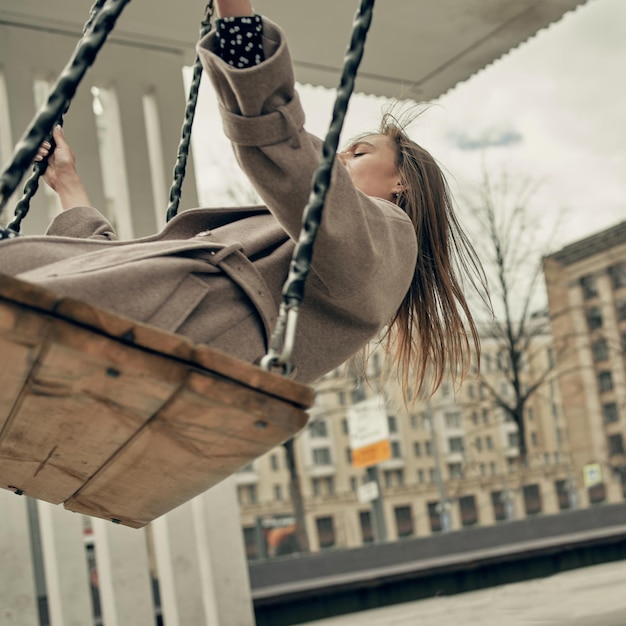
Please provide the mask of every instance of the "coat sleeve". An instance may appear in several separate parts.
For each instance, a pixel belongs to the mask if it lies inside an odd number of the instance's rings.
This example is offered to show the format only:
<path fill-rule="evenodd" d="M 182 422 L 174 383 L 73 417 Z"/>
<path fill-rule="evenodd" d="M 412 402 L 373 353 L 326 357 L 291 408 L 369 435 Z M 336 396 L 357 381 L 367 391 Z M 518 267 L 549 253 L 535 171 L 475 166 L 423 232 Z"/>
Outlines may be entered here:
<path fill-rule="evenodd" d="M 46 231 L 46 235 L 70 237 L 86 239 L 92 239 L 117 240 L 117 236 L 113 227 L 99 211 L 91 207 L 74 207 L 64 211 L 55 217 Z"/>
<path fill-rule="evenodd" d="M 264 19 L 264 47 L 266 60 L 257 66 L 244 69 L 234 69 L 221 60 L 215 50 L 215 39 L 211 34 L 198 44 L 199 55 L 217 93 L 225 132 L 233 144 L 239 163 L 268 207 L 292 239 L 297 240 L 301 229 L 302 214 L 310 195 L 312 177 L 321 156 L 321 141 L 304 130 L 304 114 L 295 90 L 293 68 L 283 32 L 269 20 Z M 410 220 L 400 208 L 386 200 L 367 197 L 354 187 L 344 166 L 337 160 L 333 168 L 332 179 L 315 248 L 312 267 L 317 287 L 323 290 L 336 302 L 360 294 L 376 292 L 381 301 L 386 300 L 393 313 L 404 297 L 413 276 L 417 251 L 416 236 Z"/>

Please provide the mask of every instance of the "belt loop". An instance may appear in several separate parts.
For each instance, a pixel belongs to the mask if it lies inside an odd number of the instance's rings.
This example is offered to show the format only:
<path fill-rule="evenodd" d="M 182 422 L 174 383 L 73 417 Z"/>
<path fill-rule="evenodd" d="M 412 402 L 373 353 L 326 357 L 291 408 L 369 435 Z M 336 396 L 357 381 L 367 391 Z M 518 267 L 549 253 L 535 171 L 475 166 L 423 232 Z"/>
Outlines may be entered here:
<path fill-rule="evenodd" d="M 273 296 L 264 278 L 249 259 L 241 251 L 241 245 L 228 246 L 212 256 L 211 263 L 219 255 L 221 260 L 216 265 L 239 286 L 250 299 L 257 310 L 263 322 L 265 333 L 265 348 L 268 349 L 270 339 L 274 329 L 278 315 L 277 307 Z M 230 254 L 225 253 L 226 249 L 230 249 Z"/>

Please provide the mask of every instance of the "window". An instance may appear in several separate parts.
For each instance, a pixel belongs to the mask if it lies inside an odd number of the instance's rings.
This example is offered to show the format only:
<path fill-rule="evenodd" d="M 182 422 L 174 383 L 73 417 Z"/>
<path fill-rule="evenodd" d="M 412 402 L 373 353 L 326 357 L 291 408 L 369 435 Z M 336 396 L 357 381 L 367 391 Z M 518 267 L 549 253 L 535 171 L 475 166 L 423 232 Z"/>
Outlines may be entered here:
<path fill-rule="evenodd" d="M 598 307 L 592 307 L 587 310 L 586 314 L 588 327 L 591 331 L 592 330 L 602 327 L 603 321 L 602 310 Z"/>
<path fill-rule="evenodd" d="M 509 473 L 513 473 L 515 471 L 516 467 L 516 460 L 513 458 L 508 458 L 507 461 L 508 471 Z"/>
<path fill-rule="evenodd" d="M 496 475 L 496 463 L 494 462 L 490 462 L 490 471 L 491 475 Z"/>
<path fill-rule="evenodd" d="M 482 439 L 479 437 L 478 436 L 475 440 L 475 447 L 478 452 L 482 451 Z"/>
<path fill-rule="evenodd" d="M 532 408 L 533 407 L 528 407 L 527 410 L 526 414 L 528 422 L 529 421 L 533 421 L 534 419 L 534 412 Z"/>
<path fill-rule="evenodd" d="M 417 472 L 417 479 L 419 484 L 423 484 L 424 482 L 424 470 L 422 469 L 418 469 Z"/>
<path fill-rule="evenodd" d="M 413 413 L 410 417 L 410 422 L 412 430 L 413 429 L 417 429 L 418 427 L 419 419 L 418 421 L 418 416 L 414 414 Z"/>
<path fill-rule="evenodd" d="M 598 504 L 604 502 L 606 498 L 606 488 L 604 483 L 600 483 L 588 488 L 588 492 L 589 502 L 592 504 Z"/>
<path fill-rule="evenodd" d="M 487 472 L 487 469 L 485 463 L 480 463 L 480 472 L 481 476 L 486 476 Z"/>
<path fill-rule="evenodd" d="M 335 533 L 333 519 L 332 515 L 327 517 L 320 517 L 316 518 L 316 523 L 319 545 L 321 549 L 333 547 L 335 544 Z"/>
<path fill-rule="evenodd" d="M 326 493 L 329 495 L 334 495 L 335 493 L 335 486 L 334 477 L 330 476 L 323 479 L 326 487 Z"/>
<path fill-rule="evenodd" d="M 340 405 L 345 405 L 346 403 L 346 399 L 345 392 L 341 391 L 339 392 L 338 393 L 338 400 Z"/>
<path fill-rule="evenodd" d="M 401 468 L 397 470 L 388 470 L 384 471 L 383 475 L 385 484 L 385 487 L 390 488 L 394 486 L 394 485 L 400 487 L 404 485 L 404 472 Z"/>
<path fill-rule="evenodd" d="M 459 498 L 459 503 L 462 525 L 465 527 L 475 525 L 478 521 L 478 516 L 475 497 L 472 494 L 467 496 L 463 496 Z"/>
<path fill-rule="evenodd" d="M 388 422 L 389 432 L 392 433 L 396 433 L 398 432 L 397 419 L 395 416 L 390 415 L 389 417 L 388 415 Z"/>
<path fill-rule="evenodd" d="M 410 506 L 399 506 L 394 508 L 394 511 L 397 533 L 398 538 L 412 536 L 414 533 L 412 511 Z"/>
<path fill-rule="evenodd" d="M 257 529 L 254 525 L 249 527 L 244 527 L 243 530 L 244 542 L 247 560 L 253 560 L 259 557 L 258 551 L 257 534 Z"/>
<path fill-rule="evenodd" d="M 427 456 L 432 456 L 432 445 L 431 441 L 426 441 L 425 444 L 425 451 Z"/>
<path fill-rule="evenodd" d="M 619 413 L 617 404 L 614 402 L 603 404 L 603 415 L 605 423 L 610 423 L 619 421 Z"/>
<path fill-rule="evenodd" d="M 453 463 L 448 465 L 448 470 L 451 481 L 452 480 L 463 478 L 463 469 L 461 463 Z"/>
<path fill-rule="evenodd" d="M 429 482 L 431 483 L 435 483 L 437 479 L 437 472 L 435 468 L 430 468 L 429 471 Z"/>
<path fill-rule="evenodd" d="M 533 447 L 537 447 L 538 443 L 538 439 L 537 434 L 534 430 L 530 435 L 531 439 L 531 443 Z"/>
<path fill-rule="evenodd" d="M 589 299 L 594 297 L 598 295 L 596 275 L 588 275 L 580 278 L 580 285 L 582 289 L 584 298 Z"/>
<path fill-rule="evenodd" d="M 246 502 L 249 504 L 256 504 L 257 500 L 257 489 L 256 485 L 245 485 L 244 489 L 246 493 Z"/>
<path fill-rule="evenodd" d="M 352 403 L 355 404 L 362 401 L 366 399 L 366 396 L 364 388 L 361 384 L 360 386 L 353 390 L 351 395 L 352 397 Z"/>
<path fill-rule="evenodd" d="M 350 476 L 350 488 L 353 493 L 357 492 L 358 488 L 358 480 L 356 477 L 352 476 L 351 478 Z"/>
<path fill-rule="evenodd" d="M 612 435 L 608 436 L 608 441 L 609 455 L 612 456 L 617 455 L 621 455 L 625 453 L 623 437 L 624 436 L 620 433 Z"/>
<path fill-rule="evenodd" d="M 270 459 L 270 466 L 273 471 L 277 471 L 279 468 L 279 462 L 277 454 L 271 454 Z"/>
<path fill-rule="evenodd" d="M 319 496 L 321 493 L 320 479 L 316 477 L 312 479 L 312 491 L 314 496 Z"/>
<path fill-rule="evenodd" d="M 464 442 L 462 437 L 453 437 L 448 439 L 449 450 L 451 453 L 458 452 L 464 452 Z"/>
<path fill-rule="evenodd" d="M 532 484 L 530 485 L 524 485 L 523 489 L 523 493 L 525 510 L 527 515 L 534 515 L 540 513 L 542 510 L 542 505 L 539 484 Z"/>
<path fill-rule="evenodd" d="M 592 343 L 592 352 L 594 362 L 605 361 L 608 359 L 608 343 L 606 339 L 602 338 Z"/>
<path fill-rule="evenodd" d="M 342 433 L 346 435 L 349 434 L 349 430 L 348 421 L 346 418 L 343 418 L 341 423 L 342 425 Z"/>
<path fill-rule="evenodd" d="M 614 289 L 626 286 L 626 262 L 622 262 L 610 267 L 608 271 L 611 278 L 612 284 Z"/>
<path fill-rule="evenodd" d="M 510 448 L 517 448 L 519 445 L 519 436 L 518 432 L 510 432 L 512 433 L 508 433 L 508 444 Z"/>
<path fill-rule="evenodd" d="M 626 353 L 626 332 L 622 332 L 621 339 L 622 351 Z"/>
<path fill-rule="evenodd" d="M 448 428 L 461 428 L 461 415 L 457 411 L 453 413 L 445 413 L 445 423 Z"/>
<path fill-rule="evenodd" d="M 477 412 L 475 410 L 472 414 L 472 423 L 475 425 L 477 425 L 479 420 L 479 417 Z"/>
<path fill-rule="evenodd" d="M 374 536 L 370 511 L 360 511 L 359 514 L 360 526 L 361 530 L 362 542 L 364 544 L 369 544 L 374 542 Z"/>
<path fill-rule="evenodd" d="M 600 391 L 607 391 L 613 389 L 612 375 L 610 371 L 603 371 L 598 374 L 598 382 Z"/>
<path fill-rule="evenodd" d="M 401 458 L 401 453 L 400 442 L 396 441 L 391 441 L 391 450 L 392 458 Z"/>
<path fill-rule="evenodd" d="M 560 510 L 564 510 L 569 509 L 571 505 L 569 495 L 569 482 L 566 480 L 557 480 L 555 483 L 555 488 L 556 490 L 559 507 Z"/>
<path fill-rule="evenodd" d="M 489 412 L 487 409 L 483 409 L 482 414 L 483 423 L 486 424 L 489 422 Z"/>
<path fill-rule="evenodd" d="M 494 517 L 496 521 L 503 521 L 507 519 L 505 505 L 505 495 L 503 491 L 495 491 L 491 493 L 491 500 L 494 513 Z"/>
<path fill-rule="evenodd" d="M 617 317 L 618 321 L 622 321 L 626 320 L 626 299 L 622 299 L 616 302 L 616 309 Z"/>
<path fill-rule="evenodd" d="M 421 455 L 421 443 L 419 442 L 414 442 L 413 445 L 414 450 L 414 454 L 416 457 L 420 457 Z"/>
<path fill-rule="evenodd" d="M 313 451 L 313 461 L 314 465 L 331 465 L 331 459 L 330 448 L 314 448 Z"/>
<path fill-rule="evenodd" d="M 440 506 L 438 501 L 427 502 L 427 508 L 430 524 L 431 530 L 433 533 L 438 532 L 442 530 L 442 523 L 440 511 Z"/>
<path fill-rule="evenodd" d="M 469 398 L 473 399 L 475 397 L 475 393 L 474 386 L 471 384 L 469 384 L 468 387 L 468 394 Z"/>
<path fill-rule="evenodd" d="M 311 438 L 327 437 L 328 435 L 327 425 L 325 421 L 321 420 L 313 422 L 309 424 L 309 430 Z"/>
<path fill-rule="evenodd" d="M 493 450 L 493 441 L 491 436 L 489 435 L 488 434 L 485 438 L 486 446 L 488 450 Z"/>
<path fill-rule="evenodd" d="M 282 500 L 283 498 L 282 486 L 280 485 L 274 485 L 274 499 L 278 501 Z"/>
<path fill-rule="evenodd" d="M 346 464 L 351 464 L 352 462 L 352 455 L 351 448 L 346 446 L 345 451 Z"/>

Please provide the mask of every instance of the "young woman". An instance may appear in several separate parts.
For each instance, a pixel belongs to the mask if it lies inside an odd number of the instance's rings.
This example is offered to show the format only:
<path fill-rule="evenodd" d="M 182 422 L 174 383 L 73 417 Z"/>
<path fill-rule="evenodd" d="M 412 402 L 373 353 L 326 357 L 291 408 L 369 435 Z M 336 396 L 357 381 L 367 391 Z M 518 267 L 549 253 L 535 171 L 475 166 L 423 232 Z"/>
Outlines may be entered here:
<path fill-rule="evenodd" d="M 53 221 L 46 236 L 11 239 L 0 244 L 1 271 L 109 310 L 181 334 L 253 363 L 263 356 L 274 325 L 284 283 L 322 144 L 303 129 L 304 115 L 294 88 L 293 70 L 284 35 L 277 25 L 254 14 L 248 0 L 217 0 L 218 28 L 198 44 L 199 53 L 218 96 L 224 128 L 243 168 L 262 199 L 265 206 L 187 210 L 169 222 L 160 234 L 132 241 L 117 241 L 111 225 L 92 207 L 76 171 L 74 157 L 59 128 L 55 130 L 56 151 L 49 155 L 49 145 L 43 144 L 38 157 L 50 156 L 45 180 L 58 193 L 65 211 Z M 428 370 L 431 391 L 438 385 L 445 371 L 463 375 L 469 364 L 471 344 L 478 350 L 478 336 L 455 272 L 455 265 L 479 267 L 473 253 L 454 216 L 445 180 L 433 158 L 388 117 L 378 132 L 362 136 L 337 157 L 298 323 L 293 359 L 297 379 L 309 383 L 344 362 L 382 332 L 404 386 L 421 387 Z"/>

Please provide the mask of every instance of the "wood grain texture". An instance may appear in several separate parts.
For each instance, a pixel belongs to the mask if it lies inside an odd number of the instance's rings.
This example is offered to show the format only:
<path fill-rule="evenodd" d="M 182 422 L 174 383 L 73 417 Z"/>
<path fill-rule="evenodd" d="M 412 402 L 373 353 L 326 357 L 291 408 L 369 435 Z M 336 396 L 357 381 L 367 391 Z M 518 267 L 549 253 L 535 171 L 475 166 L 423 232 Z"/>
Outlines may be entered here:
<path fill-rule="evenodd" d="M 305 426 L 313 394 L 310 388 L 263 371 L 204 346 L 194 346 L 188 340 L 69 299 L 56 299 L 50 292 L 0 275 L 0 337 L 2 389 L 0 396 L 0 485 L 90 515 L 111 519 L 138 528 L 202 492 L 292 436 Z"/>

